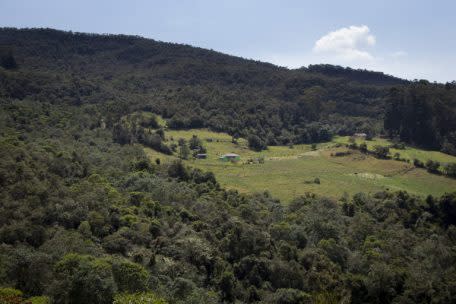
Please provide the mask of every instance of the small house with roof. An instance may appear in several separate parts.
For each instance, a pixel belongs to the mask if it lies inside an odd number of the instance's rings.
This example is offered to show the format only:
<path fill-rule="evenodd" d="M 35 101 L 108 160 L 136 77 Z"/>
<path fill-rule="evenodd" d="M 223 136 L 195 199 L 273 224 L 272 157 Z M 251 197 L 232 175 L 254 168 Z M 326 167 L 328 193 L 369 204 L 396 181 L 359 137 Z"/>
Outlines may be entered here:
<path fill-rule="evenodd" d="M 233 153 L 228 153 L 219 157 L 219 160 L 224 161 L 228 161 L 235 162 L 240 160 L 240 155 Z"/>
<path fill-rule="evenodd" d="M 195 158 L 200 159 L 205 159 L 207 158 L 207 154 L 205 153 L 200 153 L 196 154 Z"/>
<path fill-rule="evenodd" d="M 361 138 L 365 139 L 367 136 L 367 134 L 365 133 L 355 133 L 354 132 L 353 137 L 357 138 Z"/>

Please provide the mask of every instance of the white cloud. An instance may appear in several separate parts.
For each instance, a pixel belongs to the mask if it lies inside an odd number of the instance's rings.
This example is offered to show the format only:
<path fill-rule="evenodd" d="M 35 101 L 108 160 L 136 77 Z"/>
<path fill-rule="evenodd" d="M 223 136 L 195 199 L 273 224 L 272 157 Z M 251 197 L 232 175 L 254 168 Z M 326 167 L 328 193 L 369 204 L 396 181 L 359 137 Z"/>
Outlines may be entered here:
<path fill-rule="evenodd" d="M 361 26 L 355 26 L 345 27 L 329 33 L 320 38 L 315 44 L 313 51 L 316 53 L 325 53 L 345 60 L 352 61 L 360 60 L 365 61 L 373 60 L 375 58 L 367 51 L 363 48 L 375 46 L 376 42 L 376 39 L 374 35 L 370 34 L 369 26 L 363 25 Z"/>

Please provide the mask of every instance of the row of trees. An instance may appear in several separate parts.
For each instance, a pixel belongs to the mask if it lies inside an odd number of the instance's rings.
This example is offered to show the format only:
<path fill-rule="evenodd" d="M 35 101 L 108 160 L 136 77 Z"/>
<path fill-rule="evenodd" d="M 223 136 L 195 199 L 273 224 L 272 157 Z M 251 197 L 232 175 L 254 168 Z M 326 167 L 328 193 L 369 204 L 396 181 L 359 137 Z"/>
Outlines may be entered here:
<path fill-rule="evenodd" d="M 439 84 L 431 84 L 425 81 L 421 81 L 402 88 L 393 89 L 390 94 L 384 121 L 384 127 L 390 137 L 394 138 L 398 138 L 402 141 L 426 148 L 433 149 L 439 149 L 446 153 L 456 155 L 456 84 L 450 84 L 443 85 Z"/>

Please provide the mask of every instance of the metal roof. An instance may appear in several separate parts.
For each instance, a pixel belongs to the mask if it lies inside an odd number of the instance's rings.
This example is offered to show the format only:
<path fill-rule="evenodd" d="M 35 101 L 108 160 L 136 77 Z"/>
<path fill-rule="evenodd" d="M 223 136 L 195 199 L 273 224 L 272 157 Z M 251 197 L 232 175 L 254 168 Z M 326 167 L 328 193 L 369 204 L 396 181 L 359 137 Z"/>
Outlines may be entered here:
<path fill-rule="evenodd" d="M 240 155 L 233 153 L 229 153 L 222 155 L 222 157 L 239 157 Z"/>

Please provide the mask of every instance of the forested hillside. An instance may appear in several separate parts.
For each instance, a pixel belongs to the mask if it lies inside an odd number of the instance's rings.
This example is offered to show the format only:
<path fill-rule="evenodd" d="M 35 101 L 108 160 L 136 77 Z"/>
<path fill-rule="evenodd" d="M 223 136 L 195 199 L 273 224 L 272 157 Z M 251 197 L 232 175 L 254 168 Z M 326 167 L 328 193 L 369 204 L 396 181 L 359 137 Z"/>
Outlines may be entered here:
<path fill-rule="evenodd" d="M 347 135 L 357 131 L 376 133 L 380 131 L 386 96 L 391 86 L 407 82 L 384 74 L 323 65 L 291 70 L 189 46 L 159 42 L 138 37 L 114 35 L 105 36 L 85 34 L 76 34 L 47 29 L 31 30 L 0 29 L 0 45 L 10 50 L 18 66 L 14 73 L 3 71 L 1 96 L 7 98 L 32 98 L 56 104 L 102 104 L 109 115 L 107 122 L 110 126 L 125 112 L 141 109 L 153 111 L 170 120 L 170 128 L 206 127 L 240 136 L 256 135 L 267 145 L 326 141 L 331 134 Z"/>
<path fill-rule="evenodd" d="M 358 194 L 352 197 L 344 196 L 337 200 L 321 198 L 310 195 L 297 198 L 286 207 L 266 193 L 248 196 L 220 189 L 212 174 L 185 167 L 179 162 L 168 165 L 151 164 L 140 146 L 114 144 L 111 131 L 101 126 L 93 105 L 72 106 L 29 100 L 2 100 L 0 158 L 0 285 L 21 290 L 24 298 L 45 295 L 57 303 L 111 303 L 116 296 L 116 303 L 130 303 L 125 298 L 138 298 L 164 299 L 172 303 L 218 303 L 223 302 L 272 303 L 452 303 L 456 298 L 456 257 L 454 250 L 456 239 L 456 194 L 426 200 L 403 193 Z M 119 295 L 143 292 L 137 296 Z M 0 288 L 0 297 L 8 292 Z"/>
<path fill-rule="evenodd" d="M 355 131 L 382 132 L 384 109 L 396 105 L 389 92 L 393 87 L 406 85 L 392 92 L 404 95 L 414 88 L 408 82 L 378 73 L 323 66 L 291 70 L 188 46 L 158 42 L 138 37 L 76 34 L 50 30 L 0 29 L 0 303 L 283 303 L 454 303 L 456 299 L 456 193 L 435 197 L 418 197 L 402 192 L 363 193 L 331 199 L 308 193 L 285 205 L 266 192 L 248 195 L 221 188 L 213 174 L 189 167 L 178 161 L 167 164 L 151 162 L 144 152 L 142 144 L 167 153 L 160 139 L 166 136 L 166 130 L 146 131 L 156 122 L 147 120 L 127 126 L 129 115 L 140 110 L 161 114 L 172 128 L 204 127 L 258 140 L 270 145 L 328 140 L 333 134 L 350 134 Z M 415 137 L 403 137 L 397 130 L 410 122 L 399 118 L 400 125 L 384 123 L 391 135 L 420 144 Z M 454 88 L 428 84 L 440 92 L 428 98 L 447 95 Z M 446 141 L 453 130 L 440 122 L 439 129 Z M 441 97 L 446 109 L 454 110 L 453 98 Z M 432 114 L 434 123 L 441 117 L 436 109 Z"/>
<path fill-rule="evenodd" d="M 406 87 L 396 88 L 392 89 L 388 99 L 384 122 L 384 127 L 390 137 L 406 142 L 430 149 L 440 149 L 444 152 L 449 154 L 456 155 L 456 82 L 444 84 L 431 84 L 426 81 L 421 81 L 412 84 Z"/>

